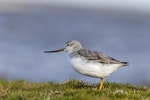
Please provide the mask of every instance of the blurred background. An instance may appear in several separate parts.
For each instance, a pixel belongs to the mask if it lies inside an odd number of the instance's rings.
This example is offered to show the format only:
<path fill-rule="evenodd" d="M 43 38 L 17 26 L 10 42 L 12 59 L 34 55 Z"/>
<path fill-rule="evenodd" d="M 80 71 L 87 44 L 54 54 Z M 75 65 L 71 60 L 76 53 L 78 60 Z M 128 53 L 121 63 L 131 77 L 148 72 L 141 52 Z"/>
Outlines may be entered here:
<path fill-rule="evenodd" d="M 150 56 L 150 1 L 146 0 L 100 0 L 102 1 L 96 0 L 0 0 L 0 79 L 15 80 L 19 79 L 34 82 L 45 82 L 50 81 L 63 82 L 70 79 L 77 79 L 93 83 L 99 82 L 99 79 L 89 77 L 81 75 L 74 71 L 70 63 L 69 57 L 67 53 L 44 54 L 43 51 L 48 50 L 54 50 L 63 47 L 65 42 L 74 39 L 80 41 L 85 48 L 89 48 L 100 51 L 106 54 L 119 60 L 129 62 L 130 66 L 125 67 L 121 68 L 105 79 L 108 81 L 122 83 L 132 83 L 138 85 L 150 85 L 150 65 L 149 67 Z"/>

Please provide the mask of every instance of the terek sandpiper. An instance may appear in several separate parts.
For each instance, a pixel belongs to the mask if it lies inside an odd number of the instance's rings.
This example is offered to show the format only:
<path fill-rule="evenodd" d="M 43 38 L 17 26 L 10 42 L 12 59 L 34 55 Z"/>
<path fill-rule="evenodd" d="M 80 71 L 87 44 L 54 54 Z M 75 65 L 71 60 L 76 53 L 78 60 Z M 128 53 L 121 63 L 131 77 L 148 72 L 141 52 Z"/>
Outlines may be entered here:
<path fill-rule="evenodd" d="M 100 78 L 101 80 L 99 87 L 100 91 L 102 89 L 104 81 L 104 78 L 108 76 L 119 68 L 123 66 L 127 66 L 129 64 L 126 62 L 122 62 L 115 59 L 104 54 L 100 52 L 83 48 L 79 41 L 75 40 L 73 40 L 65 43 L 65 47 L 61 49 L 57 50 L 49 51 L 45 51 L 45 53 L 50 53 L 63 51 L 67 51 L 70 57 L 71 61 L 72 64 L 74 69 L 78 72 L 84 75 L 90 76 L 93 77 Z"/>

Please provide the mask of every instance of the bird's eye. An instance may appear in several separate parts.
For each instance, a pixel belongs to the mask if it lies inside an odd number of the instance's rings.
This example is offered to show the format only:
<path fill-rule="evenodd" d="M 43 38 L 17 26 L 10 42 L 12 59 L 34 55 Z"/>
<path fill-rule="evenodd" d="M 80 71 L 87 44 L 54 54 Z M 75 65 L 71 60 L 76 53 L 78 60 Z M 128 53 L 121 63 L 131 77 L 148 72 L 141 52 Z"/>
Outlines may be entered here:
<path fill-rule="evenodd" d="M 69 46 L 69 44 L 66 44 L 66 46 Z"/>

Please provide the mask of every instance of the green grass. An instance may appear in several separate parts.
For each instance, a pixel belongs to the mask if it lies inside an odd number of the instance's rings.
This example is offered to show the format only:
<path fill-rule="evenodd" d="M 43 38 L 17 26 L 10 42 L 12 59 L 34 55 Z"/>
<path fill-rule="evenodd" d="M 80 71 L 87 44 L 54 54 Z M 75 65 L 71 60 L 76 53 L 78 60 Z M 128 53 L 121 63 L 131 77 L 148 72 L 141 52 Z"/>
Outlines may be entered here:
<path fill-rule="evenodd" d="M 150 100 L 150 88 L 148 87 L 138 86 L 134 86 L 130 84 L 121 84 L 106 82 L 104 83 L 104 87 L 101 91 L 96 88 L 98 88 L 98 84 L 90 84 L 82 81 L 74 80 L 70 80 L 66 82 L 62 83 L 51 82 L 41 83 L 32 83 L 19 80 L 17 81 L 12 81 L 0 80 L 0 100 Z"/>

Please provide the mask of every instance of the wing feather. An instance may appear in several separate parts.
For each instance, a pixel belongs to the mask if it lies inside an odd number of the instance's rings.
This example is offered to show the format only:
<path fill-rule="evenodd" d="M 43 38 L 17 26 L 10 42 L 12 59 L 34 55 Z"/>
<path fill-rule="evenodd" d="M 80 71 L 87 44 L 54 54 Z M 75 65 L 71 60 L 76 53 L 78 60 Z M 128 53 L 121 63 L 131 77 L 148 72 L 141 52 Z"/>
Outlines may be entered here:
<path fill-rule="evenodd" d="M 101 63 L 108 64 L 120 64 L 127 65 L 127 62 L 121 62 L 115 59 L 104 54 L 100 52 L 94 51 L 87 49 L 82 49 L 78 51 L 78 54 L 83 57 L 84 57 L 89 60 L 92 61 L 97 61 Z"/>

